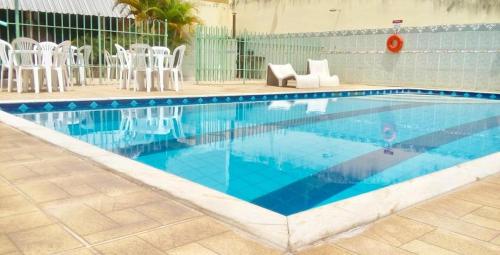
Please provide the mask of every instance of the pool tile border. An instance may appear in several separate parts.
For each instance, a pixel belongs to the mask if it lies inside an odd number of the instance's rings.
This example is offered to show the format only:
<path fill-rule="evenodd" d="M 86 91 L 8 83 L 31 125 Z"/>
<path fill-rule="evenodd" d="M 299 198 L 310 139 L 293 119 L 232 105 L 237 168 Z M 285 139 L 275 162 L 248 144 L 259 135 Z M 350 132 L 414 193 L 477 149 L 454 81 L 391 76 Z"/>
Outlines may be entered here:
<path fill-rule="evenodd" d="M 287 217 L 217 191 L 208 188 L 125 157 L 113 153 L 26 120 L 0 110 L 0 121 L 15 128 L 92 160 L 116 172 L 154 187 L 165 191 L 174 197 L 188 204 L 252 234 L 261 239 L 283 249 L 294 250 L 309 245 L 314 242 L 349 230 L 355 227 L 363 225 L 417 203 L 459 187 L 500 171 L 500 152 L 467 162 L 439 171 L 344 200 L 291 215 Z M 484 95 L 495 95 L 496 99 L 500 98 L 499 94 L 491 93 L 478 93 L 449 91 L 449 95 L 458 96 L 484 98 Z M 406 89 L 395 89 L 404 93 L 433 94 L 442 95 L 439 90 Z M 305 98 L 322 92 L 312 93 L 292 93 L 301 95 Z M 333 92 L 343 96 L 354 96 L 349 92 Z M 375 89 L 370 93 L 377 93 Z M 356 91 L 358 96 L 363 95 Z"/>
<path fill-rule="evenodd" d="M 357 90 L 329 92 L 312 92 L 280 93 L 244 94 L 200 96 L 174 97 L 131 98 L 80 99 L 68 100 L 40 100 L 18 101 L 0 101 L 0 110 L 16 114 L 32 112 L 63 111 L 88 110 L 134 108 L 156 106 L 170 106 L 193 105 L 222 103 L 247 102 L 256 102 L 272 100 L 290 100 L 303 99 L 332 98 L 375 95 L 400 94 L 406 94 L 411 93 L 415 94 L 460 97 L 481 99 L 500 100 L 500 93 L 486 92 L 471 92 L 463 91 L 441 90 L 410 88 L 393 88 L 389 89 Z"/>

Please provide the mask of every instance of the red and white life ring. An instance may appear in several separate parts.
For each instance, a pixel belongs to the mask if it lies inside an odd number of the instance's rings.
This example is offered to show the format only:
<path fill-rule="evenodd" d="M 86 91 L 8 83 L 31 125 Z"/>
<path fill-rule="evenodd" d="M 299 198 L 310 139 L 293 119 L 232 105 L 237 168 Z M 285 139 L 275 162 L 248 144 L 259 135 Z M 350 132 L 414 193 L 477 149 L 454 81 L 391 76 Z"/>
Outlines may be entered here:
<path fill-rule="evenodd" d="M 398 34 L 394 34 L 390 36 L 389 37 L 387 40 L 387 48 L 390 52 L 394 53 L 398 53 L 403 47 L 404 43 L 404 39 L 400 36 Z"/>

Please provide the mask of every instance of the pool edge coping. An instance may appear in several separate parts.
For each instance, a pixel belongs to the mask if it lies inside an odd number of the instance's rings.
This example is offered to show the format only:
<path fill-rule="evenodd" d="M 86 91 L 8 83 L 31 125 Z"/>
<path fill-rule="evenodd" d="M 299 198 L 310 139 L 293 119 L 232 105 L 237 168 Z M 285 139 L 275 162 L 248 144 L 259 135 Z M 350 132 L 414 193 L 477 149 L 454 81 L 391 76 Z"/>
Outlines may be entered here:
<path fill-rule="evenodd" d="M 282 215 L 242 200 L 203 186 L 182 178 L 136 161 L 105 150 L 54 130 L 47 128 L 4 111 L 0 111 L 0 121 L 10 126 L 55 145 L 87 158 L 112 170 L 124 174 L 128 177 L 164 191 L 176 198 L 186 202 L 190 205 L 223 221 L 252 234 L 263 241 L 287 250 L 296 250 L 320 240 L 331 237 L 354 228 L 371 222 L 400 210 L 470 183 L 500 171 L 500 152 L 495 153 L 426 175 L 350 198 L 288 216 Z M 414 192 L 417 186 L 421 188 L 432 187 L 424 192 Z M 365 210 L 369 207 L 374 210 Z M 373 201 L 385 201 L 381 203 Z"/>

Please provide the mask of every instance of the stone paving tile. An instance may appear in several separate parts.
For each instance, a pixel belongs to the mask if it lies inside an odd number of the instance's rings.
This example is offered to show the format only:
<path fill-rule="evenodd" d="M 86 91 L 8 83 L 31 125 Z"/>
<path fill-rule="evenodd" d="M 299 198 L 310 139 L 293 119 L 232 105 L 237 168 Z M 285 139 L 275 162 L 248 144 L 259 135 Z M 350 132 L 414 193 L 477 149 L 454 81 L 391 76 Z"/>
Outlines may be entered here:
<path fill-rule="evenodd" d="M 15 195 L 13 196 L 9 196 L 1 198 L 0 199 L 0 217 L 3 217 L 18 214 L 26 213 L 36 211 L 38 210 L 33 204 L 22 196 L 20 195 Z"/>
<path fill-rule="evenodd" d="M 362 235 L 359 235 L 354 237 L 342 239 L 335 241 L 335 244 L 350 251 L 352 251 L 361 255 L 393 255 L 391 254 L 397 255 L 401 254 L 402 255 L 408 255 L 412 254 L 412 253 L 373 239 L 366 237 Z"/>
<path fill-rule="evenodd" d="M 0 254 L 4 254 L 16 252 L 18 251 L 15 245 L 14 244 L 6 235 L 0 234 Z"/>
<path fill-rule="evenodd" d="M 237 235 L 233 232 L 228 232 L 223 234 L 218 235 L 205 239 L 199 241 L 198 243 L 211 250 L 221 255 L 232 255 L 236 254 L 243 255 L 277 255 L 282 253 L 282 252 L 260 244 L 254 241 L 249 240 L 241 237 Z"/>
<path fill-rule="evenodd" d="M 497 175 L 490 176 L 484 179 L 484 181 L 489 182 L 496 184 L 500 184 L 500 174 L 495 174 Z"/>
<path fill-rule="evenodd" d="M 421 204 L 419 204 L 415 207 L 419 208 L 437 213 L 446 216 L 454 218 L 458 218 L 463 216 L 481 207 L 483 205 L 474 203 L 459 199 L 456 199 L 450 196 L 444 196 L 439 198 L 431 200 Z"/>
<path fill-rule="evenodd" d="M 196 243 L 192 243 L 187 245 L 172 249 L 168 251 L 167 252 L 168 255 L 218 255 L 218 254 Z"/>
<path fill-rule="evenodd" d="M 497 221 L 500 221 L 500 209 L 485 206 L 471 213 L 474 215 L 476 215 L 487 218 Z"/>
<path fill-rule="evenodd" d="M 395 216 L 388 217 L 377 222 L 372 225 L 366 230 L 363 233 L 363 235 L 370 238 L 396 247 L 415 239 L 430 231 L 434 230 L 434 227 L 420 222 L 401 217 L 395 215 Z"/>
<path fill-rule="evenodd" d="M 203 215 L 201 213 L 179 203 L 172 201 L 165 200 L 163 201 L 149 204 L 137 207 L 135 209 L 146 216 L 155 220 L 163 224 L 168 224 L 187 219 Z"/>
<path fill-rule="evenodd" d="M 350 251 L 348 251 L 340 247 L 332 245 L 325 244 L 320 246 L 309 248 L 303 251 L 298 252 L 295 254 L 300 255 L 353 255 L 354 253 Z"/>
<path fill-rule="evenodd" d="M 455 252 L 459 254 L 468 255 L 496 255 L 500 254 L 500 246 L 499 246 L 473 238 L 468 237 L 459 234 L 444 230 L 437 230 L 424 235 L 418 239 L 430 244 Z"/>
<path fill-rule="evenodd" d="M 122 239 L 115 241 L 96 246 L 95 248 L 103 254 L 108 255 L 136 255 L 140 254 L 149 255 L 165 255 L 165 254 L 153 246 L 142 240 L 136 237 L 127 237 L 129 238 Z"/>
<path fill-rule="evenodd" d="M 84 236 L 84 239 L 88 241 L 89 243 L 94 244 L 99 243 L 113 239 L 119 238 L 146 231 L 154 229 L 162 225 L 155 221 L 150 220 L 146 220 L 146 221 L 123 225 L 113 228 L 99 232 Z"/>
<path fill-rule="evenodd" d="M 73 231 L 82 236 L 91 234 L 114 228 L 120 226 L 109 218 L 103 215 L 97 211 L 85 205 L 69 204 L 71 205 L 66 205 L 50 207 L 45 209 L 46 212 L 55 217 L 69 227 Z"/>
<path fill-rule="evenodd" d="M 414 240 L 400 247 L 401 248 L 419 255 L 457 255 L 457 253 L 447 250 L 438 246 L 433 245 L 419 240 Z"/>
<path fill-rule="evenodd" d="M 53 220 L 48 218 L 44 213 L 39 211 L 35 212 L 4 217 L 0 217 L 0 234 L 4 234 L 29 229 L 51 224 Z"/>
<path fill-rule="evenodd" d="M 5 183 L 0 182 L 0 198 L 16 195 L 18 194 L 16 190 L 10 185 Z"/>
<path fill-rule="evenodd" d="M 457 198 L 469 201 L 475 203 L 500 209 L 500 192 L 498 192 L 500 186 L 489 182 L 477 182 L 470 185 L 465 189 L 452 193 L 451 196 Z"/>
<path fill-rule="evenodd" d="M 500 221 L 498 221 L 488 218 L 480 216 L 473 214 L 469 214 L 461 218 L 463 221 L 475 224 L 480 226 L 498 231 L 500 231 Z"/>
<path fill-rule="evenodd" d="M 96 252 L 95 252 L 88 248 L 79 248 L 81 249 L 77 249 L 63 252 L 58 254 L 59 255 L 93 255 L 98 253 Z"/>
<path fill-rule="evenodd" d="M 138 237 L 144 240 L 158 248 L 164 251 L 166 251 L 175 247 L 181 246 L 228 231 L 229 229 L 211 218 L 206 216 L 186 221 L 179 223 L 138 235 Z"/>
<path fill-rule="evenodd" d="M 18 185 L 17 187 L 26 194 L 30 197 L 37 202 L 46 202 L 54 200 L 57 200 L 70 197 L 70 195 L 56 185 L 50 182 L 46 181 L 40 181 L 24 184 Z"/>
<path fill-rule="evenodd" d="M 476 238 L 481 240 L 488 241 L 497 236 L 500 232 L 456 219 L 438 214 L 433 212 L 424 210 L 417 208 L 411 208 L 398 213 L 399 215 L 418 221 L 444 229 L 456 232 L 465 235 Z"/>
<path fill-rule="evenodd" d="M 2 166 L 0 163 L 0 175 L 10 182 L 14 182 L 17 180 L 30 177 L 38 176 L 38 174 L 27 167 L 23 165 L 16 165 Z"/>
<path fill-rule="evenodd" d="M 83 244 L 78 241 L 57 224 L 56 224 L 23 231 L 10 234 L 8 235 L 14 243 L 21 249 L 24 254 L 42 255 L 43 254 L 52 254 L 58 252 L 83 246 Z"/>

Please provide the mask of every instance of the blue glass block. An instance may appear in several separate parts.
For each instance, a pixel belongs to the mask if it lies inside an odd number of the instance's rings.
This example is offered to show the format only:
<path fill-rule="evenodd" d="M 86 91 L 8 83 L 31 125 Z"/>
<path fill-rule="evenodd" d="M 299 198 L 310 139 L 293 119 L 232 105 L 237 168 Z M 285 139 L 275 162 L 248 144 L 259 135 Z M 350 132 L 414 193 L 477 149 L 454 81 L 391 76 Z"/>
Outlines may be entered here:
<path fill-rule="evenodd" d="M 481 93 L 477 93 L 476 97 L 478 98 L 482 98 L 483 97 Z"/>
<path fill-rule="evenodd" d="M 134 100 L 133 99 L 130 103 L 131 106 L 134 107 L 138 105 L 138 102 Z"/>
<path fill-rule="evenodd" d="M 333 98 L 335 95 L 335 93 L 332 92 L 331 95 Z"/>
<path fill-rule="evenodd" d="M 264 95 L 262 98 L 262 100 L 267 100 L 267 96 Z"/>
<path fill-rule="evenodd" d="M 432 91 L 428 91 L 428 94 L 433 94 L 433 92 Z"/>
<path fill-rule="evenodd" d="M 304 98 L 308 98 L 308 94 L 304 94 Z"/>
<path fill-rule="evenodd" d="M 300 95 L 296 94 L 295 93 L 294 98 L 298 98 L 299 96 Z"/>
<path fill-rule="evenodd" d="M 167 102 L 168 105 L 170 105 L 174 102 L 170 99 L 168 99 Z"/>
<path fill-rule="evenodd" d="M 49 111 L 53 109 L 54 107 L 52 104 L 48 103 L 47 103 L 42 107 L 47 111 Z"/>
<path fill-rule="evenodd" d="M 350 96 L 352 94 L 350 92 L 346 92 L 346 96 Z"/>
<path fill-rule="evenodd" d="M 285 95 L 284 98 L 287 99 L 288 99 L 288 95 Z"/>
<path fill-rule="evenodd" d="M 243 101 L 244 99 L 244 98 L 240 96 L 238 99 L 239 101 Z"/>
<path fill-rule="evenodd" d="M 456 92 L 452 92 L 451 95 L 452 96 L 457 96 Z"/>
<path fill-rule="evenodd" d="M 274 95 L 274 99 L 278 99 L 278 95 Z"/>
<path fill-rule="evenodd" d="M 466 93 L 462 95 L 465 97 L 469 97 L 470 96 L 469 93 Z"/>
<path fill-rule="evenodd" d="M 201 98 L 199 98 L 198 101 L 198 103 L 201 103 L 199 104 L 203 103 L 203 99 Z"/>
<path fill-rule="evenodd" d="M 73 110 L 78 107 L 77 106 L 74 102 L 73 102 L 72 102 L 68 104 L 67 107 L 72 110 Z"/>
<path fill-rule="evenodd" d="M 493 93 L 490 97 L 490 99 L 496 99 L 496 97 Z"/>
<path fill-rule="evenodd" d="M 254 97 L 256 96 L 252 96 L 251 99 L 253 101 L 255 101 L 256 98 Z"/>
<path fill-rule="evenodd" d="M 98 107 L 98 103 L 94 101 L 94 103 L 93 101 L 90 105 L 90 107 L 95 109 L 96 108 Z"/>
<path fill-rule="evenodd" d="M 186 98 L 185 97 L 182 101 L 183 104 L 185 104 L 189 103 L 189 100 Z"/>
<path fill-rule="evenodd" d="M 445 95 L 445 93 L 446 92 L 442 91 L 441 90 L 440 95 L 444 96 L 442 95 Z"/>
<path fill-rule="evenodd" d="M 24 112 L 28 110 L 30 108 L 25 104 L 23 104 L 19 106 L 18 109 L 22 112 Z"/>
<path fill-rule="evenodd" d="M 318 95 L 315 93 L 313 95 L 314 98 L 317 98 Z"/>
<path fill-rule="evenodd" d="M 117 101 L 113 101 L 111 104 L 111 106 L 115 108 L 119 106 L 119 103 Z"/>
<path fill-rule="evenodd" d="M 216 103 L 217 101 L 218 103 L 218 100 L 215 96 L 213 99 L 212 97 L 212 102 Z"/>
<path fill-rule="evenodd" d="M 324 97 L 326 97 L 326 93 L 323 92 L 321 96 Z"/>
<path fill-rule="evenodd" d="M 156 101 L 155 100 L 151 100 L 147 103 L 151 106 L 152 106 L 156 105 Z"/>
<path fill-rule="evenodd" d="M 226 97 L 225 101 L 227 102 L 231 102 L 231 98 L 230 97 Z"/>

